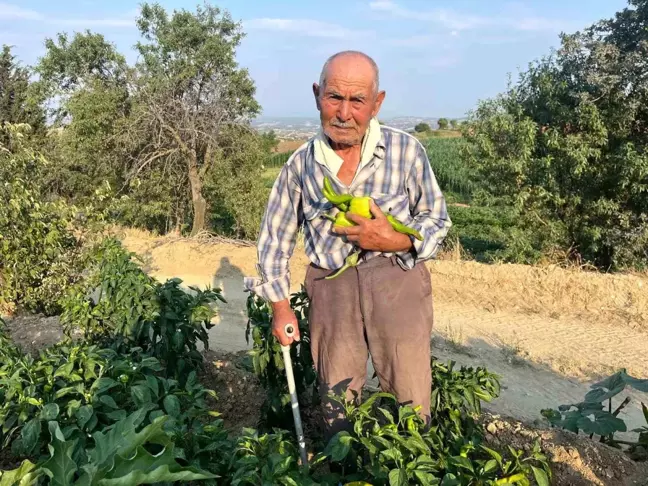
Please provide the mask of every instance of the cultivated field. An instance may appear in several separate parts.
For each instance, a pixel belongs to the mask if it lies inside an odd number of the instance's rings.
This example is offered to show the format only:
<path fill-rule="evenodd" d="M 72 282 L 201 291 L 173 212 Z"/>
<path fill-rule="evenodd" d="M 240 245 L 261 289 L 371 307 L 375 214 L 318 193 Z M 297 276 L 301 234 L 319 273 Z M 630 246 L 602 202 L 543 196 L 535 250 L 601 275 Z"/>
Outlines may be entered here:
<path fill-rule="evenodd" d="M 639 481 L 648 471 L 613 449 L 563 431 L 550 429 L 540 413 L 541 409 L 580 401 L 593 382 L 621 368 L 638 377 L 648 376 L 646 355 L 648 295 L 644 292 L 648 281 L 647 275 L 601 275 L 577 269 L 516 265 L 488 265 L 455 259 L 447 252 L 429 265 L 433 276 L 435 317 L 432 353 L 441 361 L 454 360 L 460 365 L 485 367 L 501 376 L 502 388 L 500 397 L 483 407 L 486 412 L 481 419 L 488 430 L 488 440 L 522 446 L 532 438 L 539 438 L 551 458 L 556 484 L 599 485 L 645 484 Z M 243 291 L 242 276 L 254 275 L 255 248 L 249 243 L 217 239 L 191 239 L 172 237 L 156 237 L 139 230 L 115 228 L 114 232 L 129 250 L 141 257 L 145 271 L 161 281 L 176 277 L 182 278 L 183 286 L 220 287 L 227 302 L 220 305 L 215 327 L 209 331 L 210 350 L 206 356 L 211 365 L 206 378 L 219 397 L 218 408 L 232 429 L 256 425 L 264 392 L 255 377 L 245 370 L 245 357 L 251 346 L 245 339 L 247 293 Z M 56 342 L 61 337 L 57 318 L 15 317 L 9 324 L 15 339 L 27 348 Z M 629 390 L 633 402 L 619 414 L 630 430 L 643 424 L 639 403 L 648 401 L 648 395 Z M 306 258 L 299 245 L 292 260 L 293 290 L 297 291 L 304 277 Z M 618 438 L 636 439 L 634 433 L 620 433 Z M 376 380 L 369 380 L 369 389 L 376 389 Z"/>

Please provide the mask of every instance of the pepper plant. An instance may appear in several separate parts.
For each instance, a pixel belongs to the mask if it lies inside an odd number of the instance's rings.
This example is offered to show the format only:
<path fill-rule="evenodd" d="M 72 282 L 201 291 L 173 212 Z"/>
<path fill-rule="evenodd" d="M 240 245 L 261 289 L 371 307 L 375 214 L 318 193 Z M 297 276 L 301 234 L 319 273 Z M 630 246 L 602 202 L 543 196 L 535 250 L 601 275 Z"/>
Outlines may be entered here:
<path fill-rule="evenodd" d="M 118 240 L 109 237 L 95 248 L 87 264 L 87 277 L 75 286 L 64 301 L 64 311 L 61 318 L 66 334 L 71 338 L 73 330 L 78 330 L 91 342 L 108 344 L 118 350 L 126 350 L 135 346 L 157 358 L 164 364 L 167 377 L 173 377 L 183 383 L 191 372 L 201 367 L 204 362 L 198 348 L 199 341 L 205 349 L 209 348 L 208 330 L 213 327 L 211 320 L 217 313 L 216 301 L 225 302 L 220 288 L 201 289 L 189 286 L 190 294 L 181 288 L 182 279 L 173 278 L 161 283 L 148 275 L 139 267 L 137 255 L 125 250 Z"/>
<path fill-rule="evenodd" d="M 269 428 L 278 427 L 288 430 L 293 430 L 293 421 L 282 353 L 279 342 L 272 333 L 272 309 L 263 299 L 251 293 L 247 300 L 247 310 L 248 320 L 246 330 L 246 340 L 249 344 L 251 336 L 254 348 L 249 352 L 254 373 L 258 376 L 266 392 L 261 415 L 261 425 Z M 303 287 L 300 291 L 290 295 L 290 303 L 297 318 L 300 334 L 300 341 L 291 345 L 291 353 L 296 389 L 301 405 L 307 408 L 318 403 L 316 376 L 310 345 L 310 335 L 308 325 L 309 300 Z"/>
<path fill-rule="evenodd" d="M 147 414 L 146 409 L 140 409 L 119 421 L 110 429 L 94 433 L 87 447 L 78 455 L 73 454 L 78 444 L 78 438 L 67 438 L 57 421 L 48 421 L 49 447 L 49 457 L 37 465 L 26 459 L 17 470 L 0 473 L 0 486 L 28 486 L 40 484 L 40 480 L 48 479 L 51 486 L 77 486 L 107 484 L 146 484 L 166 482 L 207 480 L 216 478 L 215 474 L 190 466 L 183 466 L 177 460 L 178 452 L 173 441 L 163 430 L 169 416 L 159 416 L 146 426 L 141 427 Z"/>
<path fill-rule="evenodd" d="M 615 439 L 615 433 L 627 431 L 626 423 L 617 415 L 630 403 L 631 399 L 628 395 L 619 403 L 613 406 L 613 399 L 628 387 L 644 392 L 648 392 L 648 379 L 637 379 L 627 374 L 626 370 L 622 369 L 601 381 L 591 385 L 591 390 L 585 395 L 584 400 L 578 403 L 561 405 L 557 409 L 544 409 L 540 412 L 553 426 L 565 429 L 575 433 L 583 432 L 591 438 L 598 436 L 600 441 L 614 447 L 618 447 L 622 444 L 628 445 L 634 448 L 639 445 L 648 445 L 648 430 L 640 429 L 634 430 L 641 434 L 638 442 L 631 442 Z M 648 412 L 642 403 L 644 414 L 648 425 Z"/>
<path fill-rule="evenodd" d="M 537 442 L 528 454 L 509 448 L 509 458 L 482 444 L 480 434 L 467 435 L 463 441 L 447 440 L 442 425 L 428 426 L 418 413 L 418 409 L 410 406 L 398 406 L 395 396 L 385 393 L 376 393 L 359 405 L 340 396 L 335 399 L 344 409 L 346 417 L 350 424 L 349 430 L 340 432 L 334 436 L 323 453 L 330 460 L 343 466 L 341 477 L 346 481 L 366 481 L 373 485 L 407 486 L 412 484 L 423 485 L 470 485 L 531 484 L 529 479 L 533 477 L 539 486 L 549 485 L 550 471 L 546 458 L 542 453 Z"/>

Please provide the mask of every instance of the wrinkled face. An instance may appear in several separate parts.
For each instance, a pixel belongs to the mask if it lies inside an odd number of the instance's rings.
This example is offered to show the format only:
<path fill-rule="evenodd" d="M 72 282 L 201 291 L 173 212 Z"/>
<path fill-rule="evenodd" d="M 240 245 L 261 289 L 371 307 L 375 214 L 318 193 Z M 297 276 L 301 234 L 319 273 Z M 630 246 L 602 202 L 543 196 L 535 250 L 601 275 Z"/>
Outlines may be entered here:
<path fill-rule="evenodd" d="M 323 88 L 314 83 L 313 88 L 324 132 L 334 143 L 344 146 L 360 145 L 371 119 L 377 115 L 385 95 L 384 91 L 377 94 L 374 90 L 375 73 L 370 63 L 364 58 L 352 56 L 336 58 L 329 66 Z"/>

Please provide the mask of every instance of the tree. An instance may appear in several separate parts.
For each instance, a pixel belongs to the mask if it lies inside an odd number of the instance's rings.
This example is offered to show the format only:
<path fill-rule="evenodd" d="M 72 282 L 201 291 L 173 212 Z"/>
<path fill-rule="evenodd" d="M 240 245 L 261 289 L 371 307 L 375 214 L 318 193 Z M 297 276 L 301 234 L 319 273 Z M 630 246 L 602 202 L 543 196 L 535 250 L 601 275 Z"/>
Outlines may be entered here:
<path fill-rule="evenodd" d="M 440 130 L 446 130 L 448 127 L 449 123 L 447 119 L 445 118 L 440 118 L 437 122 Z"/>
<path fill-rule="evenodd" d="M 9 46 L 4 45 L 0 57 L 0 128 L 6 123 L 17 124 L 30 124 L 32 134 L 36 133 L 43 134 L 45 129 L 45 113 L 39 105 L 39 101 L 30 90 L 30 72 L 27 68 L 19 66 Z M 9 140 L 5 131 L 0 131 L 0 143 L 7 144 Z"/>
<path fill-rule="evenodd" d="M 235 58 L 235 50 L 242 38 L 239 24 L 233 22 L 228 13 L 211 6 L 198 7 L 196 12 L 175 11 L 171 17 L 159 4 L 143 4 L 137 24 L 146 42 L 138 42 L 137 47 L 142 59 L 137 65 L 138 77 L 136 87 L 138 110 L 133 119 L 130 136 L 137 140 L 143 137 L 149 142 L 141 149 L 137 171 L 150 164 L 159 162 L 183 167 L 190 188 L 193 211 L 192 236 L 205 229 L 207 205 L 203 192 L 204 182 L 214 163 L 214 154 L 218 149 L 223 128 L 232 124 L 243 126 L 260 110 L 254 98 L 255 87 L 246 70 L 238 67 Z"/>
<path fill-rule="evenodd" d="M 450 120 L 450 126 L 451 126 L 453 130 L 457 130 L 459 126 L 459 121 L 455 119 L 451 119 L 453 120 Z"/>
<path fill-rule="evenodd" d="M 427 123 L 421 122 L 414 127 L 415 132 L 420 133 L 430 132 L 431 131 L 431 127 Z"/>
<path fill-rule="evenodd" d="M 261 139 L 263 146 L 265 152 L 269 153 L 273 151 L 278 147 L 279 143 L 279 139 L 278 139 L 274 130 L 270 130 L 261 134 Z"/>
<path fill-rule="evenodd" d="M 572 254 L 606 269 L 648 265 L 648 80 L 645 61 L 648 55 L 648 0 L 632 0 L 633 9 L 625 8 L 612 19 L 600 21 L 581 32 L 561 36 L 561 46 L 558 51 L 532 64 L 507 91 L 495 99 L 482 103 L 471 117 L 467 135 L 471 149 L 467 155 L 483 176 L 494 194 L 507 199 L 546 233 L 552 230 L 552 238 L 573 249 Z"/>
<path fill-rule="evenodd" d="M 46 51 L 35 69 L 40 76 L 37 86 L 42 96 L 49 101 L 57 137 L 54 141 L 56 146 L 52 148 L 50 158 L 56 159 L 55 170 L 48 172 L 46 183 L 52 192 L 71 200 L 93 196 L 95 189 L 105 181 L 114 186 L 121 187 L 130 155 L 120 150 L 124 121 L 129 117 L 132 102 L 128 86 L 129 68 L 124 58 L 102 35 L 88 32 L 76 33 L 71 40 L 66 33 L 59 33 L 55 39 L 45 39 Z"/>
<path fill-rule="evenodd" d="M 114 45 L 106 41 L 103 35 L 87 31 L 83 33 L 76 33 L 71 41 L 66 33 L 58 33 L 56 40 L 49 38 L 45 39 L 46 55 L 39 61 L 36 71 L 40 76 L 38 84 L 43 97 L 51 100 L 56 99 L 52 112 L 57 123 L 64 123 L 69 114 L 67 102 L 70 97 L 82 90 L 91 90 L 98 86 L 122 90 L 126 93 L 127 85 L 128 68 L 124 56 L 118 53 Z"/>

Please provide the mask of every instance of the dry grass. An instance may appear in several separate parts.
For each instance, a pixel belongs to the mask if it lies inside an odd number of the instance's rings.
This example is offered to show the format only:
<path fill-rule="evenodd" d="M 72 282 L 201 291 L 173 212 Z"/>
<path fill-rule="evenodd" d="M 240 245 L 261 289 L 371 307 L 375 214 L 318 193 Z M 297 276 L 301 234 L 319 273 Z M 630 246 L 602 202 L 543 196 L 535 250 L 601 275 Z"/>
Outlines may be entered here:
<path fill-rule="evenodd" d="M 280 153 L 291 152 L 297 149 L 304 144 L 306 140 L 281 140 L 275 150 L 276 153 Z"/>
<path fill-rule="evenodd" d="M 461 249 L 456 247 L 453 254 L 444 254 L 442 259 L 429 262 L 428 266 L 432 273 L 435 301 L 453 303 L 485 309 L 491 312 L 510 312 L 537 315 L 551 319 L 580 319 L 593 323 L 628 327 L 644 330 L 648 330 L 648 274 L 603 274 L 576 268 L 563 268 L 556 265 L 536 266 L 508 264 L 485 264 L 461 260 Z M 186 244 L 196 249 L 218 247 L 222 250 L 229 248 L 234 258 L 242 268 L 250 267 L 251 272 L 256 259 L 254 244 L 215 237 L 190 239 L 170 235 L 158 237 L 143 231 L 132 229 L 119 229 L 121 238 L 126 237 L 131 243 L 156 240 L 160 243 L 177 243 L 183 245 L 185 251 L 191 251 Z M 299 234 L 291 267 L 295 283 L 303 277 L 301 265 L 307 262 L 303 248 L 303 235 Z M 208 255 L 213 250 L 206 249 Z"/>
<path fill-rule="evenodd" d="M 605 324 L 626 326 L 637 329 L 648 329 L 648 274 L 603 274 L 575 268 L 563 268 L 554 265 L 538 266 L 507 264 L 486 265 L 471 261 L 460 261 L 453 259 L 430 262 L 429 266 L 433 276 L 436 299 L 447 301 L 452 301 L 475 306 L 492 311 L 511 311 L 522 313 L 536 314 L 550 318 L 579 318 Z"/>

